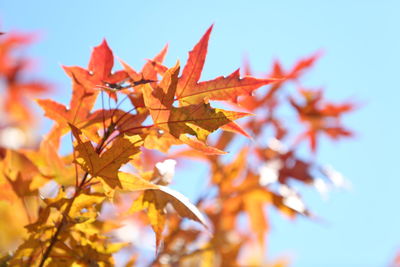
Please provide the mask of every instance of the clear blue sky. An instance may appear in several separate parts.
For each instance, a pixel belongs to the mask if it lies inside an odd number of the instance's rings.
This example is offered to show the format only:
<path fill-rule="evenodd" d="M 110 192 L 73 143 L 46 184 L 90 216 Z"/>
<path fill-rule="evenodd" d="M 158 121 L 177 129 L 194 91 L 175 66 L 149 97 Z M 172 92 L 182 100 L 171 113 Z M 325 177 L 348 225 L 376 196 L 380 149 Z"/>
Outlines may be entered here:
<path fill-rule="evenodd" d="M 69 83 L 59 64 L 86 66 L 91 48 L 106 37 L 115 54 L 138 69 L 143 63 L 143 59 L 153 57 L 167 41 L 170 47 L 167 63 L 172 65 L 178 57 L 184 63 L 189 51 L 210 24 L 216 23 L 210 42 L 210 48 L 203 78 L 209 78 L 228 73 L 241 65 L 242 55 L 247 52 L 255 70 L 262 72 L 269 70 L 271 59 L 277 56 L 289 65 L 300 57 L 322 48 L 326 53 L 306 80 L 308 84 L 325 87 L 327 96 L 334 100 L 354 98 L 364 105 L 345 121 L 358 133 L 356 139 L 339 143 L 323 142 L 318 154 L 319 162 L 329 163 L 342 172 L 353 184 L 353 191 L 332 194 L 328 202 L 324 202 L 315 194 L 306 195 L 313 210 L 328 223 L 320 224 L 305 219 L 289 222 L 275 215 L 272 222 L 273 229 L 270 239 L 270 255 L 292 255 L 295 267 L 320 266 L 386 266 L 400 245 L 400 221 L 399 202 L 400 176 L 398 171 L 400 146 L 399 107 L 400 87 L 398 82 L 400 55 L 400 1 L 356 1 L 162 1 L 9 1 L 0 1 L 1 30 L 16 29 L 42 31 L 42 40 L 32 49 L 32 53 L 41 59 L 41 72 L 44 77 L 50 77 L 58 86 L 57 99 L 65 103 L 70 94 Z"/>

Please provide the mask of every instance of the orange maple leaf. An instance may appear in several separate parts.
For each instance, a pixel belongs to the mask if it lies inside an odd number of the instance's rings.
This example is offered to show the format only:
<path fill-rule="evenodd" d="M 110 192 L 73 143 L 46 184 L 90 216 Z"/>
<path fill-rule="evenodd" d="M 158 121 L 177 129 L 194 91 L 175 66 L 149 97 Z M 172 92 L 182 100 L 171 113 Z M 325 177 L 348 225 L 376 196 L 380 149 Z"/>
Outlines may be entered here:
<path fill-rule="evenodd" d="M 203 102 L 179 107 L 173 107 L 175 93 L 177 89 L 179 66 L 177 62 L 176 66 L 166 71 L 161 82 L 154 88 L 149 84 L 142 86 L 145 105 L 149 110 L 155 125 L 168 132 L 174 137 L 196 149 L 200 149 L 208 153 L 220 152 L 215 149 L 211 149 L 201 145 L 200 142 L 184 135 L 189 134 L 197 137 L 197 139 L 204 142 L 210 133 L 225 125 L 229 124 L 234 120 L 250 115 L 251 114 L 211 108 L 211 106 Z"/>
<path fill-rule="evenodd" d="M 117 71 L 114 73 L 111 72 L 114 64 L 114 57 L 112 51 L 109 47 L 105 39 L 104 39 L 102 43 L 98 46 L 94 48 L 91 56 L 87 70 L 83 68 L 77 66 L 69 67 L 64 67 L 68 75 L 82 85 L 83 85 L 86 90 L 93 91 L 98 91 L 97 87 L 106 86 L 110 84 L 115 84 L 119 83 L 123 81 L 128 77 L 127 73 L 123 70 Z M 110 94 L 110 96 L 116 100 L 116 94 Z"/>
<path fill-rule="evenodd" d="M 53 132 L 59 132 L 62 136 L 69 131 L 68 123 L 75 125 L 79 127 L 81 124 L 86 123 L 92 109 L 97 98 L 99 91 L 96 87 L 105 83 L 117 83 L 123 81 L 127 76 L 126 71 L 118 71 L 112 75 L 111 72 L 113 65 L 113 55 L 105 40 L 98 46 L 94 48 L 89 63 L 88 70 L 76 66 L 72 67 L 63 67 L 67 74 L 72 80 L 72 97 L 70 103 L 69 108 L 52 100 L 46 99 L 37 101 L 40 106 L 44 109 L 46 116 L 56 121 L 58 125 L 53 130 Z"/>
<path fill-rule="evenodd" d="M 323 102 L 323 96 L 321 90 L 316 91 L 301 89 L 299 91 L 301 95 L 305 100 L 303 104 L 298 102 L 292 97 L 289 98 L 290 103 L 296 110 L 301 121 L 307 125 L 307 130 L 299 136 L 297 142 L 298 142 L 305 138 L 309 139 L 311 149 L 314 153 L 317 148 L 317 135 L 320 133 L 324 133 L 333 139 L 337 139 L 341 137 L 350 137 L 354 134 L 342 126 L 340 119 L 342 114 L 352 111 L 355 107 L 353 103 L 336 104 Z"/>
<path fill-rule="evenodd" d="M 211 26 L 189 54 L 188 60 L 179 79 L 176 92 L 176 98 L 180 101 L 181 105 L 194 104 L 200 103 L 205 100 L 226 100 L 236 102 L 239 95 L 250 95 L 252 91 L 262 86 L 277 81 L 273 79 L 259 79 L 252 77 L 248 77 L 240 78 L 239 69 L 235 71 L 227 77 L 221 76 L 209 81 L 199 82 L 200 76 L 203 69 L 206 57 L 209 38 L 213 27 Z"/>

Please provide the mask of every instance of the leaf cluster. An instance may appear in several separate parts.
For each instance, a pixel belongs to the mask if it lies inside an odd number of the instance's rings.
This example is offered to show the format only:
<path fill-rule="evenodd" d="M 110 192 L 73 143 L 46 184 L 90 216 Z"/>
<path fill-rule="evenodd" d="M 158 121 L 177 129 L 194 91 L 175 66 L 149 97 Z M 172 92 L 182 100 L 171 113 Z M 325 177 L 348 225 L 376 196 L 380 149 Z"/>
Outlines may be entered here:
<path fill-rule="evenodd" d="M 305 205 L 293 181 L 318 188 L 335 183 L 331 170 L 324 169 L 312 161 L 300 158 L 296 152 L 298 146 L 307 137 L 312 151 L 316 151 L 319 133 L 323 133 L 334 139 L 351 136 L 351 132 L 342 126 L 340 119 L 343 114 L 353 109 L 353 103 L 335 104 L 323 100 L 322 91 L 306 90 L 300 84 L 300 78 L 317 61 L 318 53 L 301 60 L 288 70 L 284 70 L 280 61 L 274 62 L 271 73 L 262 78 L 254 78 L 247 63 L 242 77 L 239 69 L 226 76 L 220 76 L 208 81 L 200 81 L 206 57 L 212 25 L 189 53 L 188 60 L 182 68 L 179 61 L 172 67 L 165 66 L 163 62 L 167 52 L 167 46 L 138 72 L 121 60 L 122 69 L 114 71 L 114 56 L 106 41 L 93 49 L 87 68 L 73 66 L 63 67 L 71 82 L 72 92 L 69 106 L 47 99 L 36 100 L 47 116 L 56 123 L 36 148 L 14 150 L 4 147 L 0 147 L 0 189 L 0 209 L 13 221 L 19 222 L 10 238 L 0 244 L 0 249 L 4 252 L 14 246 L 14 251 L 0 260 L 12 266 L 114 266 L 113 255 L 124 248 L 132 254 L 127 267 L 142 261 L 154 266 L 198 266 L 236 266 L 242 264 L 266 264 L 285 265 L 284 259 L 273 262 L 265 258 L 266 235 L 270 228 L 266 208 L 273 207 L 290 218 L 301 216 L 316 218 Z M 44 84 L 21 84 L 15 73 L 23 68 L 20 62 L 10 58 L 10 50 L 15 45 L 25 44 L 29 38 L 5 34 L 0 45 L 0 73 L 7 82 L 6 103 L 19 106 L 20 110 L 8 109 L 10 116 L 25 121 L 30 111 L 23 103 L 21 90 L 45 92 Z M 207 190 L 192 204 L 186 196 L 169 186 L 174 175 L 176 160 L 182 161 L 186 159 L 199 160 L 206 163 L 210 171 Z M 121 238 L 121 229 L 127 224 L 144 233 L 151 228 L 155 235 L 156 256 L 146 259 L 141 250 L 142 240 Z M 299 120 L 306 128 L 305 132 L 295 135 L 278 113 L 283 102 L 291 105 Z M 73 147 L 70 154 L 61 156 L 59 152 L 64 135 L 70 135 Z M 300 89 L 289 97 L 282 97 L 288 85 L 294 85 Z M 6 229 L 5 218 L 0 220 L 0 229 Z M 106 207 L 112 205 L 113 215 L 107 214 Z M 246 117 L 242 127 L 235 121 Z M 232 146 L 235 152 L 225 155 Z M 187 224 L 187 219 L 196 223 Z M 315 178 L 322 175 L 325 180 Z"/>

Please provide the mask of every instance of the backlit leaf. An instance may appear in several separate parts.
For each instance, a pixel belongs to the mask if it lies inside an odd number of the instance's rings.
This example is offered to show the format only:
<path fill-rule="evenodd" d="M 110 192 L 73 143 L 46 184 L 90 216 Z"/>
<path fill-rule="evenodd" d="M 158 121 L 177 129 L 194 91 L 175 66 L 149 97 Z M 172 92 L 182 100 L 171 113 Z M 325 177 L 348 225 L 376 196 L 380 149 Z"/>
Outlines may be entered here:
<path fill-rule="evenodd" d="M 115 140 L 110 148 L 106 150 L 103 154 L 99 155 L 92 145 L 90 141 L 83 142 L 80 137 L 80 134 L 78 129 L 71 125 L 70 125 L 74 135 L 78 142 L 75 148 L 78 153 L 76 161 L 84 170 L 88 172 L 94 177 L 99 177 L 112 188 L 118 187 L 122 188 L 122 185 L 118 178 L 118 171 L 121 166 L 126 163 L 136 155 L 140 153 L 140 146 L 143 142 L 141 138 L 136 135 L 119 137 Z"/>
<path fill-rule="evenodd" d="M 236 102 L 238 96 L 243 95 L 250 95 L 252 91 L 262 86 L 266 85 L 275 81 L 274 79 L 260 79 L 249 77 L 240 78 L 239 70 L 234 71 L 233 73 L 226 77 L 221 76 L 209 81 L 199 82 L 200 77 L 203 69 L 206 57 L 209 38 L 213 27 L 211 26 L 196 45 L 189 53 L 189 57 L 178 83 L 176 94 L 177 98 L 182 105 L 195 104 L 203 102 L 205 100 L 226 100 Z"/>

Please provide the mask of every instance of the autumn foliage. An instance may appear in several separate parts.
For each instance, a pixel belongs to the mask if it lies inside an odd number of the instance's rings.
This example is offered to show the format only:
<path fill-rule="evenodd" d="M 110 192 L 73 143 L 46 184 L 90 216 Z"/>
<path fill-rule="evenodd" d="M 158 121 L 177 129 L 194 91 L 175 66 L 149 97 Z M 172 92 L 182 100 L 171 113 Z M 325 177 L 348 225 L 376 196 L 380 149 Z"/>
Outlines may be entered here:
<path fill-rule="evenodd" d="M 71 81 L 72 93 L 68 106 L 49 99 L 36 100 L 46 115 L 55 122 L 48 134 L 36 145 L 21 143 L 16 147 L 8 140 L 0 142 L 0 196 L 1 262 L 10 266 L 114 266 L 116 259 L 124 257 L 123 266 L 145 265 L 154 266 L 285 266 L 287 259 L 271 259 L 266 256 L 270 206 L 291 219 L 301 216 L 316 218 L 302 200 L 298 188 L 299 184 L 310 185 L 323 192 L 330 186 L 343 185 L 343 180 L 334 170 L 315 163 L 315 156 L 321 136 L 336 139 L 352 136 L 352 132 L 342 125 L 341 116 L 354 108 L 352 103 L 335 104 L 324 99 L 322 90 L 311 90 L 302 86 L 301 79 L 320 57 L 320 52 L 302 59 L 289 68 L 285 68 L 277 59 L 268 74 L 258 78 L 254 77 L 247 62 L 242 73 L 238 68 L 227 76 L 219 76 L 212 80 L 201 81 L 212 26 L 190 52 L 186 63 L 166 66 L 163 62 L 167 52 L 167 46 L 138 72 L 121 60 L 122 69 L 114 71 L 114 56 L 106 41 L 93 49 L 87 68 L 72 66 L 63 67 Z M 24 80 L 28 59 L 14 57 L 14 50 L 28 44 L 31 39 L 28 35 L 6 33 L 0 37 L 0 73 L 3 85 L 3 113 L 7 119 L 1 129 L 2 137 L 10 129 L 17 129 L 28 136 L 32 119 L 30 107 L 26 103 L 28 93 L 47 93 L 49 88 L 46 82 Z M 190 200 L 169 186 L 173 179 L 176 163 L 189 165 L 197 161 L 206 166 L 210 172 L 201 179 L 209 185 Z M 310 153 L 308 158 L 300 157 L 297 151 L 305 140 Z M 68 155 L 59 154 L 60 147 L 67 146 L 70 138 L 73 147 Z M 143 247 L 149 237 L 155 246 L 154 252 L 149 254 Z M 281 109 L 291 110 L 291 120 L 283 119 Z M 188 173 L 184 183 L 193 183 L 192 173 Z M 137 236 L 127 237 L 129 233 L 123 229 L 134 229 Z"/>

